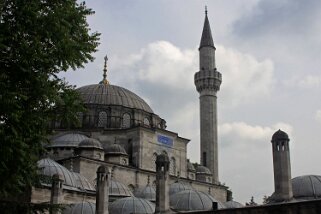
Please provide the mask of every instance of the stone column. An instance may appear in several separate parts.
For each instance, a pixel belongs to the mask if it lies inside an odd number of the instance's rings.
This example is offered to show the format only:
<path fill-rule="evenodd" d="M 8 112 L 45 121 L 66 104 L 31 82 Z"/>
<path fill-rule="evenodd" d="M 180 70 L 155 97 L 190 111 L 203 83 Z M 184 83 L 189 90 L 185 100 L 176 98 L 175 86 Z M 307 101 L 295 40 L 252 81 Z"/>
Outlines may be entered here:
<path fill-rule="evenodd" d="M 168 156 L 165 154 L 162 154 L 158 155 L 155 162 L 156 164 L 156 202 L 155 213 L 168 213 L 170 212 L 169 199 L 169 186 L 168 182 L 169 178 L 169 166 L 170 162 Z"/>
<path fill-rule="evenodd" d="M 97 169 L 97 177 L 96 196 L 96 214 L 108 214 L 108 208 L 109 198 L 108 196 L 109 190 L 108 170 L 108 168 L 102 165 Z"/>

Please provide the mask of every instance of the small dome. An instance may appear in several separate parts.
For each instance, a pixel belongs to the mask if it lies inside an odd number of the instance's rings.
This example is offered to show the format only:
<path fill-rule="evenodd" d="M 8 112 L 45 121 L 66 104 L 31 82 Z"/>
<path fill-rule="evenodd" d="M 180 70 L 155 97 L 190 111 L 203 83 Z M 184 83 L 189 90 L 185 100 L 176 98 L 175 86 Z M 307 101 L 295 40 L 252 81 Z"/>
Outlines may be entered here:
<path fill-rule="evenodd" d="M 277 131 L 273 134 L 271 142 L 274 142 L 280 140 L 289 140 L 288 134 L 285 132 L 279 129 L 278 131 Z"/>
<path fill-rule="evenodd" d="M 179 192 L 186 190 L 190 190 L 193 188 L 189 185 L 187 185 L 182 183 L 178 181 L 174 183 L 173 183 L 170 185 L 169 194 L 172 195 Z"/>
<path fill-rule="evenodd" d="M 97 140 L 93 138 L 89 138 L 82 140 L 79 144 L 79 148 L 92 148 L 103 149 L 103 148 L 100 142 Z"/>
<path fill-rule="evenodd" d="M 190 162 L 188 160 L 187 165 L 187 170 L 191 172 L 195 172 L 196 171 L 194 165 Z"/>
<path fill-rule="evenodd" d="M 66 205 L 66 206 L 65 210 L 64 208 L 62 214 L 95 214 L 96 208 L 95 204 L 90 202 L 81 202 L 76 204 Z"/>
<path fill-rule="evenodd" d="M 37 162 L 38 168 L 38 173 L 42 175 L 47 176 L 51 178 L 53 175 L 58 174 L 61 176 L 64 181 L 64 183 L 63 184 L 68 186 L 77 188 L 81 190 L 90 190 L 95 191 L 95 189 L 87 179 L 83 176 L 78 173 L 71 172 L 66 168 L 53 160 L 48 158 L 44 159 L 42 159 Z M 51 183 L 42 183 L 44 184 L 51 185 Z"/>
<path fill-rule="evenodd" d="M 153 113 L 153 111 L 150 107 L 144 100 L 134 93 L 124 88 L 118 86 L 107 84 L 92 84 L 94 85 L 89 85 L 78 88 L 77 90 L 80 95 L 82 99 L 84 104 L 106 105 L 115 106 L 122 106 L 134 109 L 142 110 L 149 113 Z"/>
<path fill-rule="evenodd" d="M 146 199 L 150 201 L 156 201 L 156 189 L 152 186 L 148 184 L 144 187 L 139 188 L 134 191 L 134 195 L 138 198 L 141 198 Z"/>
<path fill-rule="evenodd" d="M 106 146 L 105 150 L 105 154 L 112 155 L 128 155 L 124 148 L 120 145 L 115 143 L 114 144 Z"/>
<path fill-rule="evenodd" d="M 240 208 L 245 206 L 240 203 L 235 201 L 226 201 L 228 202 L 224 202 L 223 205 L 226 206 L 224 207 L 229 209 L 236 208 Z"/>
<path fill-rule="evenodd" d="M 304 175 L 306 176 L 302 176 L 296 177 L 292 179 L 293 197 L 296 199 L 307 199 L 320 198 L 321 196 L 321 176 L 315 175 Z"/>
<path fill-rule="evenodd" d="M 119 199 L 110 204 L 109 209 L 109 213 L 112 214 L 125 214 L 138 213 L 153 214 L 155 211 L 155 205 L 151 202 L 145 199 L 138 198 L 134 197 L 127 197 L 125 198 Z"/>
<path fill-rule="evenodd" d="M 113 180 L 111 180 L 109 187 L 109 196 L 121 197 L 132 196 L 133 196 L 133 194 L 129 188 L 123 184 L 117 181 Z"/>
<path fill-rule="evenodd" d="M 212 175 L 211 171 L 206 167 L 204 166 L 198 165 L 196 168 L 196 173 L 199 174 L 203 174 Z"/>
<path fill-rule="evenodd" d="M 171 208 L 175 211 L 194 211 L 211 210 L 213 207 L 213 202 L 217 202 L 218 204 L 218 208 L 220 209 L 224 208 L 224 205 L 220 202 L 215 199 L 210 195 L 203 192 L 198 191 L 194 190 L 185 190 L 170 196 L 170 204 Z"/>
<path fill-rule="evenodd" d="M 48 145 L 47 148 L 62 147 L 78 147 L 79 143 L 84 140 L 87 139 L 88 139 L 88 137 L 82 134 L 73 132 L 71 133 L 64 133 L 54 136 L 50 139 L 51 143 L 51 144 Z"/>

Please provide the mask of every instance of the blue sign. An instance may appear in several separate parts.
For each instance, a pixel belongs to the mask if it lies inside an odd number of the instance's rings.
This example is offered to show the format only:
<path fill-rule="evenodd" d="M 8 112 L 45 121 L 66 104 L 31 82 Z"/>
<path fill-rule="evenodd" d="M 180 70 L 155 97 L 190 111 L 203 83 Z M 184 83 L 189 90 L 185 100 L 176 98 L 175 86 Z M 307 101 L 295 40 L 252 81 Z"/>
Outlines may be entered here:
<path fill-rule="evenodd" d="M 157 138 L 159 143 L 161 143 L 171 147 L 173 146 L 173 139 L 170 138 L 166 136 L 160 135 L 158 135 Z"/>

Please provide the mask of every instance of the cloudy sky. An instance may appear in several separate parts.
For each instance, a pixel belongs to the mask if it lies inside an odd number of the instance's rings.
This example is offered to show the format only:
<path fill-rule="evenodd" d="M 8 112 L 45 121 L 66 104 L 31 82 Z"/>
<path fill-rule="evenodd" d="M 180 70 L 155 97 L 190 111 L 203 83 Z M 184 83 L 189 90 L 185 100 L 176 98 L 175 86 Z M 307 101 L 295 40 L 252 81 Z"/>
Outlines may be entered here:
<path fill-rule="evenodd" d="M 292 173 L 292 177 L 307 174 L 320 174 L 321 152 L 321 59 L 321 0 L 215 0 L 211 1 L 181 0 L 160 0 L 156 1 L 144 0 L 126 1 L 96 0 L 86 2 L 96 13 L 88 19 L 91 29 L 101 33 L 101 43 L 94 62 L 88 64 L 82 69 L 62 74 L 72 84 L 79 86 L 96 83 L 102 79 L 103 57 L 108 53 L 108 78 L 111 83 L 131 90 L 146 100 L 155 112 L 167 121 L 168 129 L 178 133 L 183 137 L 191 139 L 188 148 L 188 155 L 192 161 L 199 162 L 199 109 L 198 96 L 193 81 L 193 74 L 198 71 L 198 50 L 204 19 L 204 5 L 208 6 L 210 24 L 216 48 L 216 66 L 223 76 L 223 82 L 218 97 L 219 143 L 219 154 L 220 180 L 232 189 L 234 199 L 243 203 L 250 200 L 252 194 L 257 202 L 261 202 L 264 195 L 270 195 L 273 191 L 273 170 L 270 139 L 273 133 L 280 128 L 288 132 L 290 137 Z"/>

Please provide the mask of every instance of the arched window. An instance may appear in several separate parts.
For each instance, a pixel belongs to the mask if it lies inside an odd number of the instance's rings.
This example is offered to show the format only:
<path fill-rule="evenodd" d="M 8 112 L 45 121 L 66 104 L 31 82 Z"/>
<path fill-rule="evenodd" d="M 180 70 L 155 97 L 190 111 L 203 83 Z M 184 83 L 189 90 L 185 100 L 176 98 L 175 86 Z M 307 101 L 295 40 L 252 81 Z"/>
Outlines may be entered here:
<path fill-rule="evenodd" d="M 77 118 L 79 122 L 79 123 L 78 127 L 82 127 L 83 121 L 83 112 L 77 112 L 77 114 L 76 112 Z"/>
<path fill-rule="evenodd" d="M 150 122 L 148 118 L 144 118 L 143 123 L 145 126 L 150 126 Z"/>
<path fill-rule="evenodd" d="M 107 113 L 105 111 L 101 111 L 100 113 L 99 111 L 98 123 L 98 127 L 106 127 L 107 125 Z"/>
<path fill-rule="evenodd" d="M 152 168 L 155 172 L 156 170 L 156 162 L 155 164 L 157 157 L 157 153 L 155 152 L 152 157 Z"/>
<path fill-rule="evenodd" d="M 126 113 L 124 115 L 123 113 L 122 123 L 122 127 L 125 128 L 129 128 L 131 124 L 131 118 L 130 114 Z"/>
<path fill-rule="evenodd" d="M 173 156 L 170 160 L 170 164 L 169 169 L 170 167 L 169 171 L 171 175 L 176 175 L 176 161 L 174 157 Z"/>

